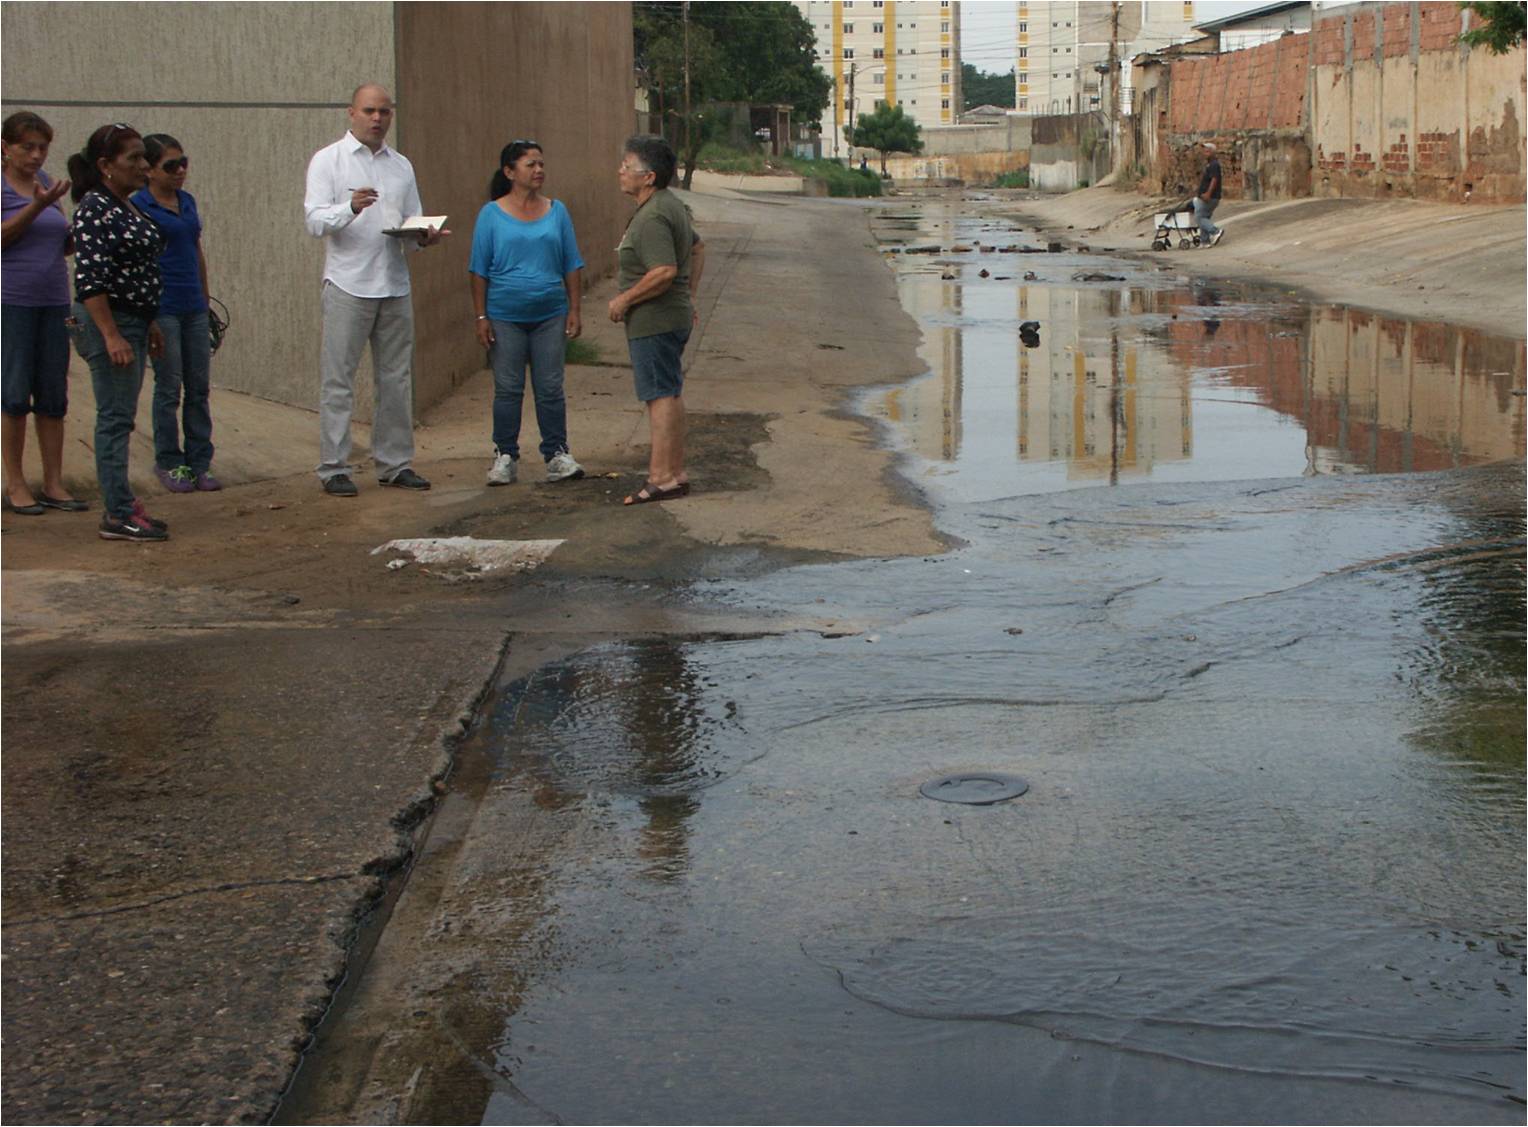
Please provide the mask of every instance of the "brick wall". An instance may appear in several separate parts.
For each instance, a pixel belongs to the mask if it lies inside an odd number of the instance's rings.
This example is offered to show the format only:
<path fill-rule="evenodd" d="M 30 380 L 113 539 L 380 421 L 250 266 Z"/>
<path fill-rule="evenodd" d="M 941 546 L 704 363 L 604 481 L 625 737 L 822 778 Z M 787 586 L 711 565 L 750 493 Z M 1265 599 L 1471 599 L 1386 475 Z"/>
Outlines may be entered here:
<path fill-rule="evenodd" d="M 1528 89 L 1522 48 L 1502 57 L 1460 47 L 1455 40 L 1469 20 L 1451 0 L 1364 4 L 1322 11 L 1309 34 L 1291 35 L 1253 49 L 1171 60 L 1161 70 L 1155 152 L 1146 153 L 1145 189 L 1170 193 L 1197 179 L 1202 162 L 1196 142 L 1213 139 L 1219 147 L 1227 197 L 1265 198 L 1309 195 L 1404 196 L 1458 201 L 1521 202 L 1525 197 Z"/>

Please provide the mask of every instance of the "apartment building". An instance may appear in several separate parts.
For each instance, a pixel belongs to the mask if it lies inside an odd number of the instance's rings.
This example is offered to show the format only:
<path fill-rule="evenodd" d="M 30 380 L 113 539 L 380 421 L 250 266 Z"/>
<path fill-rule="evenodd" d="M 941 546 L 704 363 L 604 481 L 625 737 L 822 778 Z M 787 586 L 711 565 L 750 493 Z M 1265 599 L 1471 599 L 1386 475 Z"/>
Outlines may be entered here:
<path fill-rule="evenodd" d="M 794 0 L 816 34 L 818 62 L 834 81 L 832 103 L 824 116 L 823 155 L 852 160 L 857 156 L 843 136 L 861 114 L 872 112 L 879 104 L 898 105 L 923 128 L 957 123 L 962 104 L 960 50 L 960 0 Z"/>
<path fill-rule="evenodd" d="M 1153 51 L 1195 37 L 1193 0 L 1017 0 L 1016 106 L 1019 113 L 1055 114 L 1107 109 L 1110 55 L 1115 61 L 1114 81 L 1120 81 L 1121 70 L 1135 54 Z"/>

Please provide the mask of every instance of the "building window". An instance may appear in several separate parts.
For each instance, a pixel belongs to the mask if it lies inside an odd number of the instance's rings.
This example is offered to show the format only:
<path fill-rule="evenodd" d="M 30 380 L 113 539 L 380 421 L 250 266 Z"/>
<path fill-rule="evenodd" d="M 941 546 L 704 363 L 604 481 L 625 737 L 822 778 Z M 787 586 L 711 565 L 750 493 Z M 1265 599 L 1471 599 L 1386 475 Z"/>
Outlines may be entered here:
<path fill-rule="evenodd" d="M 940 57 L 943 59 L 948 59 L 950 56 L 950 48 L 941 48 L 941 53 Z"/>
<path fill-rule="evenodd" d="M 851 23 L 845 23 L 843 26 L 843 30 L 844 34 L 854 34 L 854 25 Z"/>
<path fill-rule="evenodd" d="M 886 103 L 884 99 L 877 99 L 874 103 L 874 108 L 878 110 L 885 107 Z"/>
<path fill-rule="evenodd" d="M 950 99 L 941 99 L 941 109 L 948 110 L 951 104 Z"/>
<path fill-rule="evenodd" d="M 949 32 L 950 26 L 949 21 L 941 21 L 940 28 L 941 33 L 945 33 Z"/>
<path fill-rule="evenodd" d="M 1023 110 L 1028 109 L 1028 98 L 1024 97 L 1018 98 L 1018 109 Z"/>
<path fill-rule="evenodd" d="M 874 77 L 874 83 L 878 85 L 884 85 L 885 79 L 885 73 L 877 73 Z"/>
<path fill-rule="evenodd" d="M 1018 31 L 1021 33 L 1027 33 L 1027 22 L 1021 21 L 1018 24 Z"/>
<path fill-rule="evenodd" d="M 950 72 L 946 71 L 941 72 L 941 84 L 949 84 L 951 77 Z"/>
<path fill-rule="evenodd" d="M 854 48 L 844 48 L 843 52 L 843 56 L 846 60 L 854 58 Z"/>
<path fill-rule="evenodd" d="M 1022 84 L 1027 84 L 1029 77 L 1028 71 L 1019 71 L 1017 77 L 1018 82 Z"/>
<path fill-rule="evenodd" d="M 872 7 L 875 9 L 880 9 L 884 7 L 884 0 L 873 0 Z"/>
<path fill-rule="evenodd" d="M 1027 47 L 1020 47 L 1018 50 L 1018 58 L 1028 58 L 1028 51 Z"/>
<path fill-rule="evenodd" d="M 879 47 L 873 49 L 873 58 L 878 59 L 884 58 L 884 49 Z"/>
<path fill-rule="evenodd" d="M 872 28 L 873 33 L 878 34 L 882 34 L 884 31 L 884 24 L 877 22 L 878 23 L 873 23 Z"/>

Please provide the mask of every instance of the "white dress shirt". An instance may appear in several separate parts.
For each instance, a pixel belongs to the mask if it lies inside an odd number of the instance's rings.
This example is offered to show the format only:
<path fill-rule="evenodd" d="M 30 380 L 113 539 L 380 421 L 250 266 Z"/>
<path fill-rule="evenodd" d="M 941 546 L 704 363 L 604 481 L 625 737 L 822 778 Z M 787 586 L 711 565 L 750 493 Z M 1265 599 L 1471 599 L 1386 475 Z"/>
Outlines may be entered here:
<path fill-rule="evenodd" d="M 406 218 L 423 214 L 414 172 L 407 158 L 383 143 L 375 153 L 348 131 L 342 139 L 316 152 L 308 166 L 305 199 L 305 223 L 309 234 L 327 239 L 324 278 L 354 297 L 383 298 L 409 295 L 410 279 L 405 257 L 406 246 L 417 250 L 417 239 L 384 236 L 383 229 L 396 227 Z M 354 188 L 373 187 L 380 193 L 375 203 L 355 214 L 350 204 Z"/>

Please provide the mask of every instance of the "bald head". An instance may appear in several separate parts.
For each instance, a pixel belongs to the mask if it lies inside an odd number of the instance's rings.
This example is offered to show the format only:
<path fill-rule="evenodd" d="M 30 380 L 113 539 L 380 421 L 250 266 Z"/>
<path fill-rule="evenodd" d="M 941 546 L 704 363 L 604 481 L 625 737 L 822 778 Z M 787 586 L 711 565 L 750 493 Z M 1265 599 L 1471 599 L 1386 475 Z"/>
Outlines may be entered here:
<path fill-rule="evenodd" d="M 362 143 L 374 151 L 380 148 L 391 125 L 394 111 L 392 99 L 385 87 L 374 83 L 365 83 L 355 89 L 347 113 L 350 124 L 350 132 Z"/>

